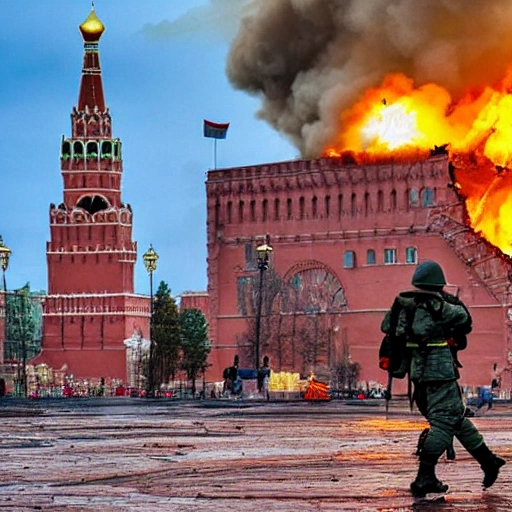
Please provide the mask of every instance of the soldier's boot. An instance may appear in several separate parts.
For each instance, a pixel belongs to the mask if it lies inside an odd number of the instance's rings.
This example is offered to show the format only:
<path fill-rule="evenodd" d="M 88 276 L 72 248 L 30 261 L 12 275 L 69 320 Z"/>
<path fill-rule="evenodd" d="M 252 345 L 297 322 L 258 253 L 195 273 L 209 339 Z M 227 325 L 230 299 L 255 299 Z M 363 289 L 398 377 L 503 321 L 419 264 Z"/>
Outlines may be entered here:
<path fill-rule="evenodd" d="M 420 460 L 419 470 L 416 479 L 411 483 L 410 488 L 412 494 L 416 497 L 424 497 L 430 493 L 445 493 L 448 489 L 448 485 L 443 484 L 440 480 L 438 480 L 435 474 L 435 468 L 436 462 L 429 460 Z"/>
<path fill-rule="evenodd" d="M 483 484 L 483 488 L 489 488 L 494 484 L 499 474 L 500 468 L 506 464 L 506 461 L 493 453 L 484 442 L 481 446 L 474 450 L 470 451 L 470 454 L 476 459 L 484 473 Z"/>

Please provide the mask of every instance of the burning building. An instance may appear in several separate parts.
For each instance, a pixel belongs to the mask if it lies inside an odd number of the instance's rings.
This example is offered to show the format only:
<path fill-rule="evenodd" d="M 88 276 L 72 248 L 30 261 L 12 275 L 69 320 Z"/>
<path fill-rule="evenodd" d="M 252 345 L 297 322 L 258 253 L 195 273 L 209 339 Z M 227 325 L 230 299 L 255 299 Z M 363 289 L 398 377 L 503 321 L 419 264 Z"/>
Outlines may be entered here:
<path fill-rule="evenodd" d="M 438 0 L 361 2 L 278 0 L 261 4 L 245 18 L 230 50 L 227 71 L 234 86 L 260 96 L 263 104 L 257 114 L 294 142 L 304 158 L 292 161 L 209 171 L 206 185 L 208 209 L 208 274 L 210 322 L 215 369 L 229 365 L 236 352 L 246 357 L 246 365 L 255 365 L 255 353 L 270 355 L 273 369 L 306 372 L 320 368 L 331 371 L 346 358 L 361 364 L 361 380 L 384 380 L 377 366 L 380 321 L 397 291 L 408 288 L 416 263 L 431 258 L 442 263 L 452 290 L 469 306 L 475 324 L 468 348 L 461 357 L 464 367 L 461 383 L 476 385 L 489 384 L 494 363 L 504 372 L 512 359 L 512 314 L 510 290 L 512 239 L 509 226 L 512 204 L 509 197 L 512 129 L 512 74 L 507 68 L 512 50 L 510 27 L 512 5 L 501 0 L 471 4 Z M 260 296 L 255 248 L 266 241 L 273 247 L 269 270 L 264 273 L 261 317 L 256 306 Z M 510 389 L 510 373 L 503 373 L 503 387 Z M 258 329 L 261 346 L 254 350 Z"/>

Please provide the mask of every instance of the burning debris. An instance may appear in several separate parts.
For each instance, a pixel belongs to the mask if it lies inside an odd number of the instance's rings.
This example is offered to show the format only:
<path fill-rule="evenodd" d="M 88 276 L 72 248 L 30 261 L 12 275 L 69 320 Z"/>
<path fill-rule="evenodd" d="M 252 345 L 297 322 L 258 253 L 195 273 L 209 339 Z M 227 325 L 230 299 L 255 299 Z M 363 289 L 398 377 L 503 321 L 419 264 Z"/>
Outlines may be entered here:
<path fill-rule="evenodd" d="M 486 2 L 466 2 L 462 0 L 381 0 L 372 2 L 353 0 L 275 0 L 271 2 L 253 2 L 254 10 L 244 19 L 230 50 L 227 72 L 233 86 L 261 96 L 262 106 L 258 115 L 292 140 L 304 157 L 337 156 L 349 164 L 385 159 L 414 160 L 448 152 L 452 165 L 454 186 L 464 199 L 472 228 L 507 255 L 512 256 L 512 232 L 505 229 L 512 212 L 508 170 L 512 165 L 512 72 L 508 67 L 512 51 L 512 3 L 507 0 L 490 0 Z"/>

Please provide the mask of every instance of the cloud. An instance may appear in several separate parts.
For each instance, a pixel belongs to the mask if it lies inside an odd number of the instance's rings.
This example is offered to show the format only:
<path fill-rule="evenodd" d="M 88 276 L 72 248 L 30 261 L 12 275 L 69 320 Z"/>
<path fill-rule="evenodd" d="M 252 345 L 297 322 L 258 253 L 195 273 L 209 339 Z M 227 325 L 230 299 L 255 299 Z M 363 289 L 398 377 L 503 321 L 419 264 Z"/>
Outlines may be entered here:
<path fill-rule="evenodd" d="M 207 5 L 190 8 L 185 14 L 173 20 L 163 20 L 156 24 L 146 24 L 141 31 L 148 39 L 163 41 L 167 41 L 182 37 L 193 37 L 195 42 L 210 44 L 214 42 L 223 43 L 230 42 L 236 34 L 242 17 L 254 11 L 254 0 L 211 0 Z"/>
<path fill-rule="evenodd" d="M 379 85 L 387 74 L 401 72 L 412 78 L 417 86 L 433 81 L 447 89 L 454 99 L 470 88 L 493 83 L 503 77 L 512 56 L 512 4 L 511 0 L 488 0 L 484 2 L 456 0 L 260 0 L 252 3 L 253 10 L 244 17 L 230 48 L 227 65 L 228 77 L 234 87 L 261 98 L 261 107 L 257 115 L 290 139 L 305 157 L 317 157 L 339 127 L 340 114 L 357 100 L 366 88 Z"/>

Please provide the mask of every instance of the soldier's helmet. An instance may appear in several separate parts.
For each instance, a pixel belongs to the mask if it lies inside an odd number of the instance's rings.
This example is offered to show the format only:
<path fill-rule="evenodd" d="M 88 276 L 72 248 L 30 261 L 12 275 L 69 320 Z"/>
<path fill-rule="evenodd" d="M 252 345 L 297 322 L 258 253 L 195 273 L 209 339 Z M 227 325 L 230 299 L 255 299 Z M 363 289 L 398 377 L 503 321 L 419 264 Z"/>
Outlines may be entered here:
<path fill-rule="evenodd" d="M 441 290 L 447 283 L 442 268 L 436 261 L 424 261 L 417 266 L 412 278 L 411 284 L 418 288 L 430 290 Z"/>

